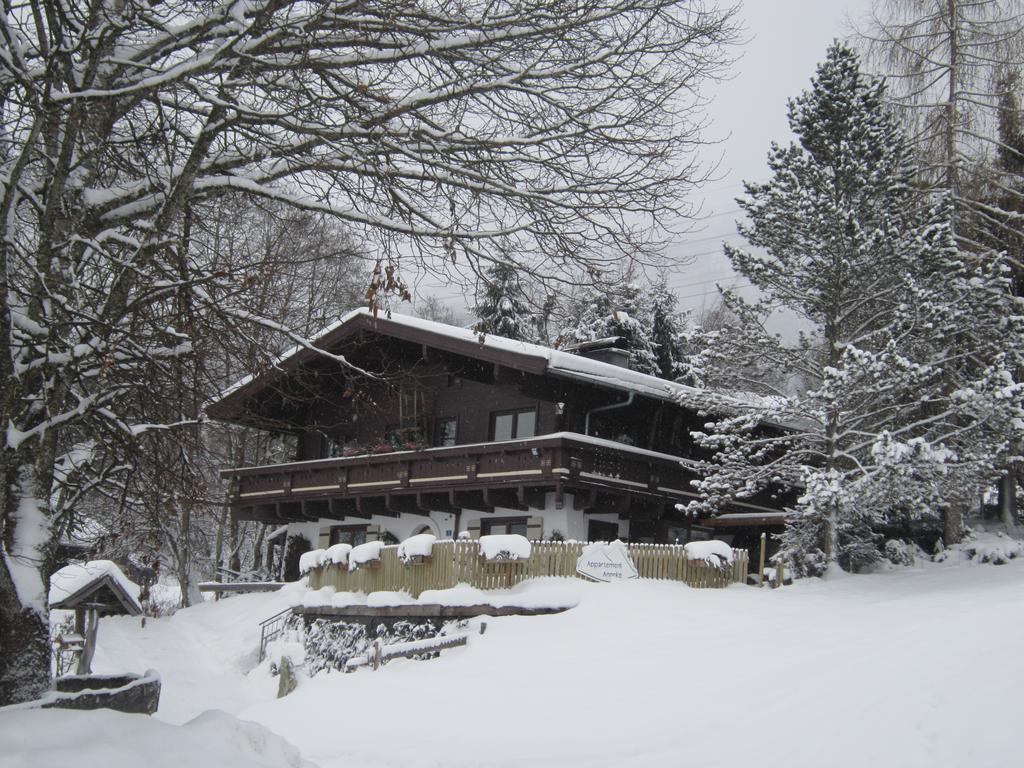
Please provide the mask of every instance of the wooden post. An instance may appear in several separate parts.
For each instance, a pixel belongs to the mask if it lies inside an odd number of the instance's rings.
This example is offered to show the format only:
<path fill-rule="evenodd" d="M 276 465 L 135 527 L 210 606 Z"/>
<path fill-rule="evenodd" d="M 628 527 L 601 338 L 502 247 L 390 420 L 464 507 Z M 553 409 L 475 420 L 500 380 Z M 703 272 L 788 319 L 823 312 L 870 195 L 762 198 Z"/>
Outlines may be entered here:
<path fill-rule="evenodd" d="M 763 587 L 764 583 L 764 573 L 766 549 L 766 533 L 762 532 L 760 539 L 759 573 L 759 588 Z"/>
<path fill-rule="evenodd" d="M 778 557 L 776 564 L 776 582 L 775 584 L 776 588 L 783 586 L 784 574 L 784 565 L 781 557 Z"/>
<path fill-rule="evenodd" d="M 89 608 L 85 617 L 84 623 L 85 627 L 84 640 L 84 648 L 79 659 L 77 670 L 77 674 L 82 675 L 91 674 L 91 662 L 93 658 L 96 646 L 96 639 L 98 628 L 98 616 L 96 608 Z M 78 624 L 78 611 L 84 611 L 85 609 L 80 608 L 76 610 L 76 627 Z"/>
<path fill-rule="evenodd" d="M 380 668 L 382 657 L 382 642 L 378 637 L 373 643 L 370 652 L 370 658 L 372 669 L 376 670 Z"/>

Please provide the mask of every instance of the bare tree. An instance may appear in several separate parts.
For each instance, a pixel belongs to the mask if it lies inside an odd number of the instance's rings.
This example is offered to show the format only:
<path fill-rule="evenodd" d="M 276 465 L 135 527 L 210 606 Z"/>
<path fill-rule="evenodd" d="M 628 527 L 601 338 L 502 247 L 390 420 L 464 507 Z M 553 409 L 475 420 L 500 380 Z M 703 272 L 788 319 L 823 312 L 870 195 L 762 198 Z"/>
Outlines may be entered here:
<path fill-rule="evenodd" d="M 414 310 L 417 317 L 450 325 L 459 325 L 459 320 L 455 311 L 451 306 L 445 303 L 435 295 L 422 295 L 415 300 Z"/>
<path fill-rule="evenodd" d="M 0 536 L 0 704 L 31 698 L 49 685 L 46 585 L 54 533 L 54 499 L 73 447 L 77 474 L 91 474 L 113 447 L 195 422 L 197 413 L 154 411 L 153 392 L 175 375 L 213 315 L 275 331 L 293 343 L 310 345 L 304 335 L 246 305 L 239 286 L 260 276 L 218 267 L 194 257 L 191 232 L 204 205 L 236 192 L 331 215 L 374 243 L 382 259 L 404 253 L 450 270 L 455 261 L 477 268 L 489 260 L 494 235 L 530 242 L 534 273 L 556 277 L 567 263 L 601 266 L 621 255 L 656 253 L 659 219 L 687 210 L 683 195 L 703 178 L 692 153 L 701 144 L 700 87 L 727 64 L 725 46 L 736 39 L 732 12 L 698 0 L 514 0 L 499 7 L 487 2 L 424 4 L 314 3 L 280 0 L 217 4 L 128 0 L 117 4 L 13 0 L 0 17 L 0 291 L 0 420 L 7 432 L 0 459 L 3 494 Z"/>
<path fill-rule="evenodd" d="M 1018 0 L 876 0 L 864 25 L 857 33 L 871 67 L 889 81 L 891 98 L 909 134 L 919 160 L 919 180 L 930 189 L 948 190 L 954 198 L 954 227 L 960 245 L 970 250 L 986 250 L 991 244 L 978 241 L 977 230 L 980 223 L 1000 224 L 992 185 L 1003 186 L 990 172 L 998 157 L 1010 150 L 1000 137 L 1001 107 L 1024 59 L 1024 4 Z M 1003 191 L 1020 194 L 1016 188 Z"/>

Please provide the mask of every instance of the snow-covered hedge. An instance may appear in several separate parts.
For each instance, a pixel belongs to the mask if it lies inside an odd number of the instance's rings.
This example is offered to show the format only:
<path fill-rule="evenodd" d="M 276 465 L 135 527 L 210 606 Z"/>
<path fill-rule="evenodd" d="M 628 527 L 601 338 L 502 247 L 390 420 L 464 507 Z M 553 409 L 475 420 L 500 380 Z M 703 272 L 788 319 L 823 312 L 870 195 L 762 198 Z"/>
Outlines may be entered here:
<path fill-rule="evenodd" d="M 531 544 L 527 538 L 518 534 L 497 534 L 480 536 L 479 543 L 481 556 L 488 561 L 512 561 L 529 559 L 532 551 Z"/>

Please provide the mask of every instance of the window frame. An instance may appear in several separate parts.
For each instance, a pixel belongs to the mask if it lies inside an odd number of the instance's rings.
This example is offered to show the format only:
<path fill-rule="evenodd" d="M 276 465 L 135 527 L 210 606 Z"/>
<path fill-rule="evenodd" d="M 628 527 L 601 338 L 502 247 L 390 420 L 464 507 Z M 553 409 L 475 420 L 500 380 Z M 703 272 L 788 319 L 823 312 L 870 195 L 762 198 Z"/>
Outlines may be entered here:
<path fill-rule="evenodd" d="M 527 439 L 538 436 L 539 416 L 539 406 L 535 406 L 510 409 L 505 409 L 491 412 L 489 419 L 489 442 L 497 442 L 496 433 L 497 419 L 502 416 L 513 415 L 512 436 L 507 440 L 512 440 Z M 533 434 L 526 437 L 522 437 L 518 434 L 519 430 L 519 415 L 527 413 L 531 413 L 534 419 L 533 424 Z"/>
<path fill-rule="evenodd" d="M 357 533 L 362 532 L 364 536 L 363 544 L 367 541 L 366 536 L 368 533 L 368 524 L 359 525 L 348 524 L 346 525 L 332 525 L 329 529 L 329 546 L 339 543 L 350 543 L 348 542 L 342 542 L 337 540 L 337 534 L 346 533 Z M 352 546 L 356 546 L 354 543 Z"/>
<path fill-rule="evenodd" d="M 434 418 L 433 443 L 433 447 L 452 447 L 458 445 L 458 438 L 460 422 L 458 415 L 440 416 Z M 454 432 L 452 437 L 453 441 L 449 446 L 441 442 L 442 432 L 442 425 L 448 422 L 454 422 Z"/>
<path fill-rule="evenodd" d="M 521 525 L 528 530 L 529 522 L 530 517 L 524 516 L 505 516 L 507 517 L 483 518 L 480 519 L 480 535 L 491 535 L 492 527 L 496 525 L 504 525 L 508 526 L 515 525 Z M 520 535 L 528 536 L 527 531 Z"/>

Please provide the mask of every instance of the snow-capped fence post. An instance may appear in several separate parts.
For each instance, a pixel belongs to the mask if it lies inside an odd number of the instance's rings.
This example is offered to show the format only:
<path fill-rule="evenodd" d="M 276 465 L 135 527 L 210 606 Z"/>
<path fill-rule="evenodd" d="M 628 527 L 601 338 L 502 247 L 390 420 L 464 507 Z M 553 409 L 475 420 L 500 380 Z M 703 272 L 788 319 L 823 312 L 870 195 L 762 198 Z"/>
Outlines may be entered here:
<path fill-rule="evenodd" d="M 762 531 L 760 538 L 759 572 L 759 580 L 758 585 L 760 589 L 764 586 L 764 569 L 765 565 L 766 543 L 767 534 Z"/>
<path fill-rule="evenodd" d="M 508 589 L 528 579 L 543 577 L 577 577 L 577 563 L 587 542 L 537 541 L 514 551 L 504 551 L 499 545 L 489 558 L 481 549 L 480 540 L 462 541 L 432 541 L 429 556 L 422 552 L 413 552 L 408 546 L 402 557 L 400 545 L 377 546 L 370 561 L 353 565 L 345 551 L 323 551 L 309 558 L 309 589 L 331 586 L 337 592 L 405 591 L 414 599 L 427 590 L 447 589 L 463 582 L 480 589 Z M 744 549 L 732 549 L 719 541 L 718 558 L 710 561 L 688 558 L 685 545 L 630 543 L 625 545 L 640 578 L 679 581 L 696 588 L 719 588 L 746 581 L 750 554 Z"/>

